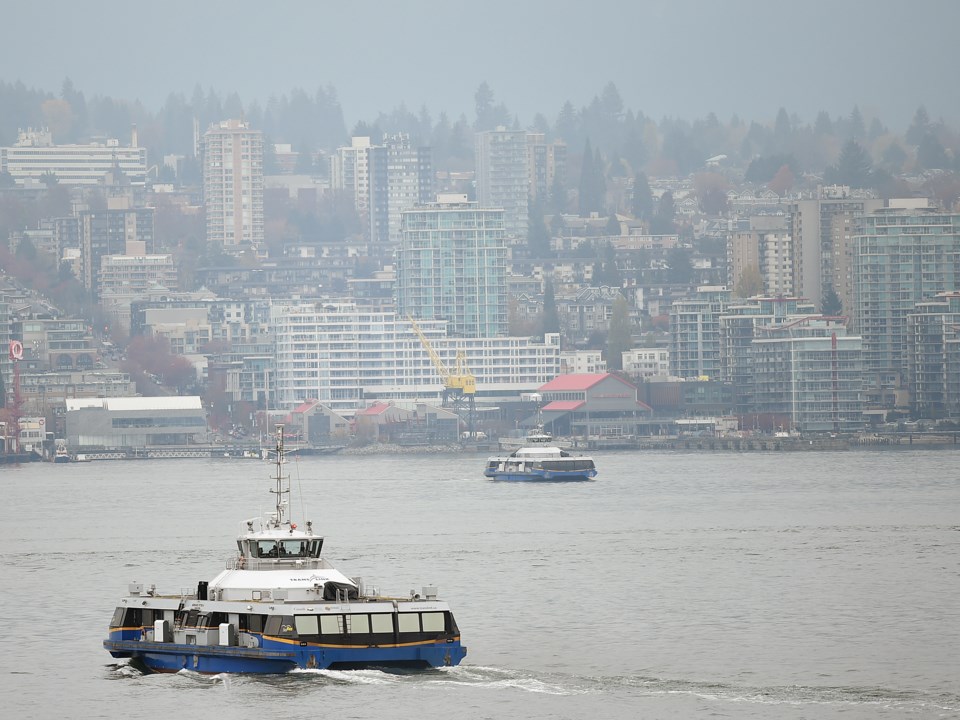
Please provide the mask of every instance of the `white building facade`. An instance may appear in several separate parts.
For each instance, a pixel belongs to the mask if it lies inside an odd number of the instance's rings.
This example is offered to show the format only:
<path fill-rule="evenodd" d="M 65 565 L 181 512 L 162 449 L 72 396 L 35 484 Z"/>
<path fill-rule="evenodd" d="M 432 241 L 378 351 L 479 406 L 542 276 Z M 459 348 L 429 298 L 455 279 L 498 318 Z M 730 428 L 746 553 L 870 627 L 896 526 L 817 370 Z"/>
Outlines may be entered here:
<path fill-rule="evenodd" d="M 442 379 L 408 320 L 387 312 L 376 312 L 350 304 L 277 304 L 271 308 L 271 323 L 274 331 L 276 360 L 272 406 L 276 409 L 290 408 L 312 398 L 347 417 L 374 401 L 392 401 L 398 404 L 440 400 L 443 388 Z M 540 344 L 524 337 L 447 338 L 447 321 L 424 320 L 417 323 L 447 368 L 453 368 L 458 350 L 465 354 L 469 369 L 476 376 L 478 402 L 518 398 L 521 392 L 531 392 L 560 373 L 559 335 L 549 333 Z"/>
<path fill-rule="evenodd" d="M 39 181 L 44 175 L 53 175 L 62 185 L 99 185 L 116 165 L 132 183 L 141 184 L 145 182 L 147 171 L 147 150 L 134 142 L 128 147 L 121 146 L 118 140 L 112 139 L 104 143 L 94 143 L 83 145 L 55 145 L 50 131 L 30 129 L 19 133 L 18 140 L 13 146 L 0 148 L 0 172 L 8 172 L 19 185 L 29 181 Z"/>

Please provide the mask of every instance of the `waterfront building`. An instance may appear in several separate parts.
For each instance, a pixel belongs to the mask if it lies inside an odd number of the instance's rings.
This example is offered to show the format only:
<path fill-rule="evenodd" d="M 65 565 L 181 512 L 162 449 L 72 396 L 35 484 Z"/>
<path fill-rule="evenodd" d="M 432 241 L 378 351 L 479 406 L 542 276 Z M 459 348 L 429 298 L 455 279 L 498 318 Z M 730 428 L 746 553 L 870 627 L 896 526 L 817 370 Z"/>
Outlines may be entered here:
<path fill-rule="evenodd" d="M 441 400 L 443 383 L 436 367 L 407 319 L 391 312 L 376 312 L 350 303 L 318 303 L 273 305 L 271 322 L 274 333 L 276 363 L 272 406 L 277 409 L 292 408 L 310 399 L 317 400 L 341 415 L 350 415 L 376 400 L 409 406 L 418 402 Z M 457 354 L 462 351 L 477 382 L 477 401 L 496 403 L 534 390 L 560 373 L 559 336 L 551 333 L 541 342 L 525 337 L 453 337 L 447 334 L 448 321 L 428 319 L 416 321 L 446 368 L 454 368 Z"/>
<path fill-rule="evenodd" d="M 791 322 L 816 315 L 814 304 L 802 298 L 759 296 L 731 302 L 719 317 L 721 378 L 733 385 L 735 396 L 735 410 L 740 415 L 756 412 L 754 405 L 755 379 L 754 358 L 754 341 L 764 336 L 772 329 Z"/>
<path fill-rule="evenodd" d="M 621 376 L 609 373 L 559 375 L 537 389 L 543 399 L 542 416 L 544 425 L 551 433 L 567 436 L 615 438 L 645 434 L 653 410 L 639 399 L 637 386 Z"/>
<path fill-rule="evenodd" d="M 863 357 L 865 370 L 871 374 L 871 382 L 879 386 L 898 385 L 906 370 L 907 316 L 915 310 L 916 303 L 934 298 L 937 294 L 960 289 L 960 215 L 928 207 L 907 208 L 894 207 L 882 209 L 862 217 L 862 229 L 856 239 L 854 326 L 863 339 Z"/>
<path fill-rule="evenodd" d="M 138 146 L 135 130 L 132 134 L 130 147 L 121 146 L 118 140 L 112 139 L 103 144 L 94 143 L 79 145 L 55 145 L 49 129 L 30 129 L 19 131 L 17 142 L 12 146 L 0 148 L 0 172 L 8 172 L 18 184 L 40 181 L 44 176 L 53 175 L 61 185 L 101 185 L 106 175 L 116 167 L 133 183 L 144 184 L 147 173 L 147 149 Z"/>
<path fill-rule="evenodd" d="M 790 425 L 779 429 L 804 433 L 813 432 L 854 432 L 863 429 L 863 370 L 861 337 L 846 335 L 846 327 L 840 318 L 808 318 L 770 327 L 753 342 L 754 406 L 758 415 L 774 416 L 783 415 Z"/>
<path fill-rule="evenodd" d="M 72 398 L 66 400 L 66 441 L 69 448 L 80 450 L 134 448 L 145 448 L 161 446 L 182 446 L 208 442 L 206 413 L 198 396 Z"/>
<path fill-rule="evenodd" d="M 731 292 L 726 286 L 700 286 L 693 295 L 674 301 L 670 309 L 670 343 L 669 347 L 671 375 L 681 378 L 718 378 L 721 374 L 722 368 L 721 364 L 719 318 L 731 301 Z"/>
<path fill-rule="evenodd" d="M 251 129 L 248 122 L 231 119 L 212 124 L 204 134 L 202 147 L 203 193 L 206 216 L 206 241 L 228 249 L 248 245 L 257 253 L 264 242 L 264 211 L 263 138 L 262 132 Z"/>
<path fill-rule="evenodd" d="M 503 212 L 495 209 L 482 209 L 461 195 L 440 195 L 437 202 L 404 212 L 402 216 L 402 237 L 397 260 L 397 313 L 402 316 L 410 315 L 419 320 L 447 320 L 449 334 L 464 337 L 491 337 L 506 334 L 508 327 L 507 284 L 506 280 L 507 250 L 505 245 Z"/>
<path fill-rule="evenodd" d="M 960 291 L 940 293 L 932 299 L 916 303 L 913 311 L 907 313 L 906 353 L 907 383 L 910 390 L 910 405 L 912 415 L 916 418 L 960 418 L 960 328 Z"/>
<path fill-rule="evenodd" d="M 885 204 L 883 200 L 871 197 L 861 191 L 852 191 L 848 186 L 827 186 L 818 188 L 815 198 L 798 199 L 790 203 L 788 225 L 791 238 L 793 262 L 792 293 L 812 300 L 819 309 L 826 294 L 832 289 L 841 301 L 844 315 L 853 316 L 855 307 L 853 274 L 854 240 L 861 216 L 879 209 Z"/>
<path fill-rule="evenodd" d="M 530 179 L 528 173 L 527 137 L 525 131 L 510 131 L 500 127 L 495 130 L 477 133 L 475 143 L 477 200 L 482 208 L 497 208 L 503 211 L 504 234 L 510 244 L 526 242 L 528 234 L 528 198 L 530 191 Z"/>

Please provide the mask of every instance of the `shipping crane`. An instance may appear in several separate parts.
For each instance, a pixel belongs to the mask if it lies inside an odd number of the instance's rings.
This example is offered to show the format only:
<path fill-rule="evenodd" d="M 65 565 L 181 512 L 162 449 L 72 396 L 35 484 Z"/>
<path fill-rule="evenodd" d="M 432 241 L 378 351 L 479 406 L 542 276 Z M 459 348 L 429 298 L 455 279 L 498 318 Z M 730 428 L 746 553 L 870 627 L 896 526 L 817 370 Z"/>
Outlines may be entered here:
<path fill-rule="evenodd" d="M 465 413 L 469 435 L 473 437 L 476 385 L 476 378 L 468 368 L 465 353 L 458 349 L 452 370 L 444 363 L 412 316 L 407 314 L 408 320 L 430 358 L 443 383 L 442 403 L 443 407 L 452 409 L 462 417 Z"/>

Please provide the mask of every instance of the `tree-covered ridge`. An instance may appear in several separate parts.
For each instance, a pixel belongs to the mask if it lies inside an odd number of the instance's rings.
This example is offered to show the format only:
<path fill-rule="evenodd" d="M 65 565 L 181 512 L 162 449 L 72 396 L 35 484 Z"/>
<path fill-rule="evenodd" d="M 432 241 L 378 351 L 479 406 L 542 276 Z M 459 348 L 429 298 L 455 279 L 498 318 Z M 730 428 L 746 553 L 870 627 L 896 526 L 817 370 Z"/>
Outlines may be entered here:
<path fill-rule="evenodd" d="M 21 82 L 0 82 L 0 146 L 14 143 L 18 128 L 48 126 L 59 144 L 107 137 L 128 138 L 132 124 L 137 124 L 140 141 L 157 158 L 167 154 L 192 155 L 194 120 L 203 132 L 210 123 L 231 117 L 243 117 L 274 142 L 289 143 L 307 157 L 330 152 L 347 141 L 349 135 L 406 133 L 419 144 L 432 146 L 437 169 L 467 169 L 473 165 L 473 133 L 503 126 L 545 133 L 548 140 L 563 140 L 570 150 L 570 178 L 580 177 L 580 163 L 587 161 L 588 173 L 612 178 L 686 176 L 703 167 L 708 159 L 721 158 L 747 169 L 746 180 L 783 186 L 801 175 L 830 173 L 840 183 L 882 188 L 896 174 L 929 170 L 960 171 L 960 133 L 918 107 L 909 129 L 902 136 L 890 131 L 880 117 L 865 117 L 856 105 L 847 116 L 835 117 L 824 111 L 808 123 L 781 107 L 772 121 L 745 120 L 735 116 L 723 123 L 714 113 L 692 121 L 668 116 L 658 121 L 625 106 L 615 85 L 609 82 L 589 103 L 578 107 L 569 99 L 556 112 L 552 124 L 545 113 L 537 113 L 525 127 L 485 82 L 475 92 L 474 118 L 461 115 L 454 119 L 442 108 L 435 117 L 428 107 L 410 110 L 404 105 L 356 123 L 349 133 L 335 87 L 320 85 L 313 91 L 297 88 L 262 101 L 245 101 L 235 92 L 224 94 L 197 86 L 189 96 L 174 92 L 154 111 L 137 102 L 95 95 L 89 98 L 67 78 L 57 94 L 24 86 Z M 588 145 L 592 149 L 589 159 L 579 153 Z"/>

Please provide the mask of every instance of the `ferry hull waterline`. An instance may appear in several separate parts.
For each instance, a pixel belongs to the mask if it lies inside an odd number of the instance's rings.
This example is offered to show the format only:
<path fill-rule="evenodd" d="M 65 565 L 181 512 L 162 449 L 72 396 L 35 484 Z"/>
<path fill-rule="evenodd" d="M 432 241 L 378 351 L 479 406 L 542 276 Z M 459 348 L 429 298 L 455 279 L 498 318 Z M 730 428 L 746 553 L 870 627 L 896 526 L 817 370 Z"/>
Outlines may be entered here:
<path fill-rule="evenodd" d="M 244 521 L 237 542 L 238 552 L 212 580 L 198 582 L 195 593 L 164 594 L 135 580 L 116 607 L 104 647 L 114 658 L 126 658 L 143 670 L 165 673 L 187 670 L 208 674 L 231 673 L 281 674 L 296 669 L 341 669 L 382 668 L 417 669 L 456 666 L 467 654 L 448 604 L 437 597 L 436 587 L 425 587 L 407 597 L 387 597 L 358 578 L 347 578 L 322 557 L 323 538 L 315 533 L 309 520 L 301 530 L 288 516 L 289 477 L 283 475 L 284 456 L 282 426 L 277 426 L 275 510 L 263 518 Z"/>

